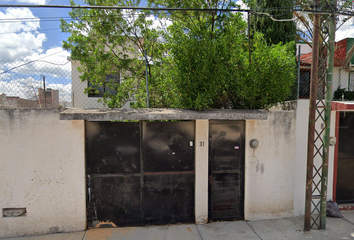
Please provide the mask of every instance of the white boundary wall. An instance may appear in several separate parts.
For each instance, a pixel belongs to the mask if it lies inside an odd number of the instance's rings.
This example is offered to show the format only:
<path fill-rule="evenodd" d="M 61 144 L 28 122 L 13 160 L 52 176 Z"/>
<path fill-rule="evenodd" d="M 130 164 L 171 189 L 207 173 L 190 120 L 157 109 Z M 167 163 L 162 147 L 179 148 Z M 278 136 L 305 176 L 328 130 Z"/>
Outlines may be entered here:
<path fill-rule="evenodd" d="M 84 230 L 86 222 L 85 196 L 84 121 L 59 121 L 59 110 L 50 110 L 34 109 L 30 110 L 10 109 L 0 109 L 0 208 L 1 212 L 0 221 L 0 238 L 29 235 L 38 235 L 59 232 L 70 232 Z M 13 217 L 3 217 L 3 208 L 27 208 L 27 216 Z"/>
<path fill-rule="evenodd" d="M 288 111 L 276 110 L 268 112 L 268 120 L 246 120 L 246 132 L 245 173 L 245 220 L 252 220 L 272 218 L 289 217 L 294 216 L 294 191 L 295 181 L 294 176 L 296 137 L 296 113 L 294 110 Z M 252 149 L 249 144 L 251 139 L 257 139 L 259 143 L 257 149 Z"/>
<path fill-rule="evenodd" d="M 6 217 L 0 216 L 0 238 L 29 235 L 38 235 L 57 232 L 70 232 L 84 230 L 86 222 L 85 151 L 84 120 L 59 120 L 59 110 L 26 109 L 0 109 L 0 193 L 0 210 L 7 208 L 27 208 L 27 215 L 20 217 Z M 268 111 L 268 120 L 245 120 L 245 186 L 244 211 L 246 220 L 274 218 L 298 216 L 304 214 L 307 150 L 308 108 L 308 100 L 299 100 L 295 110 L 276 110 Z M 208 148 L 199 150 L 197 142 L 202 141 L 208 142 L 209 125 L 208 120 L 196 120 L 196 126 L 195 213 L 196 223 L 206 223 L 208 219 Z M 332 197 L 333 179 L 333 156 L 334 148 L 330 147 L 328 199 Z M 254 150 L 248 145 L 251 139 L 259 140 L 259 146 Z M 334 135 L 335 113 L 332 113 L 331 135 Z"/>

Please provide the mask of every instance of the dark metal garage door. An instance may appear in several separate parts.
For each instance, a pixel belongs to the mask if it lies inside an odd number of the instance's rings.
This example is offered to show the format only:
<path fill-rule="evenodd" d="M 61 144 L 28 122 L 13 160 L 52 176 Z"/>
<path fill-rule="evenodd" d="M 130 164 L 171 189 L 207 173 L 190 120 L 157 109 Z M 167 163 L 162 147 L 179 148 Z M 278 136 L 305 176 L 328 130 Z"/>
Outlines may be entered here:
<path fill-rule="evenodd" d="M 88 193 L 87 202 L 87 216 L 89 225 L 94 226 L 99 222 L 108 222 L 118 226 L 153 224 L 164 224 L 190 222 L 194 222 L 194 122 L 155 122 L 133 123 L 107 122 L 86 122 L 86 148 Z"/>
<path fill-rule="evenodd" d="M 244 153 L 245 149 L 244 142 L 244 122 L 226 121 L 210 121 L 210 134 L 211 138 L 210 149 L 210 159 L 209 172 L 210 176 L 209 193 L 209 218 L 212 220 L 222 220 L 243 219 L 244 205 L 244 193 Z"/>

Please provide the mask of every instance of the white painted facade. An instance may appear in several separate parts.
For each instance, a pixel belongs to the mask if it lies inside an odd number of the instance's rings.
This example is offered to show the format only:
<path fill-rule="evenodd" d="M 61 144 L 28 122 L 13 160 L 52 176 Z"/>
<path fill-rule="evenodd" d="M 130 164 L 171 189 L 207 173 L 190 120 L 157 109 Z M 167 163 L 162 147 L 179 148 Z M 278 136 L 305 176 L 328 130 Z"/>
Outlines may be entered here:
<path fill-rule="evenodd" d="M 84 121 L 78 120 L 59 120 L 59 111 L 38 109 L 28 110 L 0 109 L 0 178 L 0 208 L 27 208 L 27 216 L 15 217 L 0 217 L 0 238 L 28 235 L 38 235 L 55 232 L 68 232 L 84 230 L 86 222 L 85 144 L 84 128 Z M 298 216 L 304 214 L 307 150 L 308 100 L 299 100 L 295 110 L 276 110 L 268 111 L 268 120 L 245 120 L 245 175 L 244 212 L 246 220 L 274 218 Z M 208 167 L 208 147 L 206 143 L 203 148 L 195 144 L 195 220 L 199 224 L 208 222 L 208 182 L 209 178 Z M 196 136 L 195 143 L 202 141 L 209 142 L 209 120 L 196 120 Z M 328 199 L 332 197 L 334 148 L 330 147 Z M 252 149 L 249 144 L 251 139 L 257 139 L 259 143 L 257 149 Z M 332 113 L 332 133 L 334 136 L 335 117 Z"/>
<path fill-rule="evenodd" d="M 88 87 L 88 82 L 86 81 L 81 81 L 80 76 L 82 75 L 78 70 L 79 64 L 80 66 L 79 62 L 75 61 L 71 61 L 72 67 L 71 75 L 72 83 L 72 98 L 71 96 L 72 102 L 72 108 L 87 109 L 97 109 L 104 108 L 104 107 L 103 103 L 97 101 L 100 100 L 98 99 L 102 100 L 102 98 L 96 97 L 88 97 L 88 93 L 84 93 L 86 88 Z"/>
<path fill-rule="evenodd" d="M 84 146 L 84 121 L 59 121 L 59 110 L 29 109 L 24 110 L 14 109 L 0 109 L 0 196 L 0 238 L 30 235 L 38 235 L 59 232 L 69 232 L 85 230 L 86 221 L 85 171 Z M 3 217 L 3 208 L 27 208 L 26 216 L 14 217 Z"/>
<path fill-rule="evenodd" d="M 71 108 L 84 109 L 97 109 L 108 108 L 102 103 L 103 98 L 101 97 L 89 97 L 87 93 L 85 93 L 85 89 L 89 86 L 87 81 L 81 81 L 80 77 L 82 74 L 77 70 L 80 65 L 78 61 L 71 61 L 72 66 L 71 75 L 72 83 L 71 100 L 72 98 L 71 104 Z M 132 101 L 127 101 L 122 108 L 126 108 L 124 109 L 130 108 L 130 102 L 134 102 Z"/>
<path fill-rule="evenodd" d="M 296 54 L 298 54 L 299 52 L 300 49 L 300 52 L 301 55 L 306 54 L 312 51 L 312 49 L 308 44 L 304 43 L 296 43 L 296 51 L 297 49 Z"/>
<path fill-rule="evenodd" d="M 202 142 L 209 143 L 209 120 L 196 120 L 195 129 L 196 134 L 195 135 L 195 196 L 195 221 L 197 224 L 208 223 L 208 188 L 209 174 L 208 170 L 209 158 L 208 159 L 209 147 L 207 143 L 201 146 L 197 143 Z"/>
<path fill-rule="evenodd" d="M 289 217 L 294 215 L 294 174 L 296 135 L 296 111 L 270 111 L 267 120 L 246 120 L 246 141 L 245 164 L 245 219 L 249 220 L 284 217 Z M 257 148 L 253 149 L 248 146 L 251 139 L 257 139 L 259 143 Z"/>
<path fill-rule="evenodd" d="M 332 90 L 333 94 L 338 88 L 345 88 L 345 89 L 350 91 L 354 91 L 354 72 L 347 71 L 346 69 L 335 67 L 333 71 L 333 83 Z"/>

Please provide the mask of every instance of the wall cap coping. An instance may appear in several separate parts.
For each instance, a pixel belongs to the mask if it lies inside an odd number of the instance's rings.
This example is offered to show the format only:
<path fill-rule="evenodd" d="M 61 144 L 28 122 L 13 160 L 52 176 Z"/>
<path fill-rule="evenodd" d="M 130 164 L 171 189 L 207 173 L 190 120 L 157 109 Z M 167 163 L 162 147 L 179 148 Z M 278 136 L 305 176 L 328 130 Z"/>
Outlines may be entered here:
<path fill-rule="evenodd" d="M 154 108 L 150 109 L 66 109 L 60 112 L 60 120 L 77 120 L 100 121 L 127 120 L 190 120 L 201 119 L 224 120 L 245 120 L 249 119 L 260 120 L 267 120 L 268 116 L 268 112 L 264 110 L 239 110 L 229 109 L 225 110 L 221 109 L 213 110 L 201 110 L 171 109 Z"/>
<path fill-rule="evenodd" d="M 332 109 L 330 110 L 335 111 L 353 111 L 354 109 L 354 102 L 352 101 L 332 101 L 332 107 L 331 105 Z"/>

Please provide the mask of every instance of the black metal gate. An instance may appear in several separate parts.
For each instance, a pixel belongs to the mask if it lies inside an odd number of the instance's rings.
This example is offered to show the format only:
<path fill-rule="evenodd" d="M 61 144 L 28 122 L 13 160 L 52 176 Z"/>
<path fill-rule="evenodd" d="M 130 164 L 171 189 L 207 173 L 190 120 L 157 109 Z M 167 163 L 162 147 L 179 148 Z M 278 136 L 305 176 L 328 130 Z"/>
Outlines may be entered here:
<path fill-rule="evenodd" d="M 340 115 L 339 128 L 338 151 L 337 174 L 336 199 L 337 202 L 341 203 L 345 203 L 354 202 L 354 147 L 354 112 L 341 112 Z"/>
<path fill-rule="evenodd" d="M 152 224 L 163 224 L 189 222 L 194 222 L 194 122 L 148 122 L 140 123 L 102 122 L 86 122 L 86 138 L 87 184 L 88 191 L 87 204 L 87 217 L 89 226 L 94 226 L 99 222 L 110 222 L 117 226 Z"/>
<path fill-rule="evenodd" d="M 211 138 L 210 147 L 209 177 L 210 175 L 209 190 L 209 218 L 212 220 L 222 220 L 243 219 L 244 213 L 244 203 L 243 199 L 244 185 L 244 122 L 226 121 L 210 121 L 210 134 Z"/>

